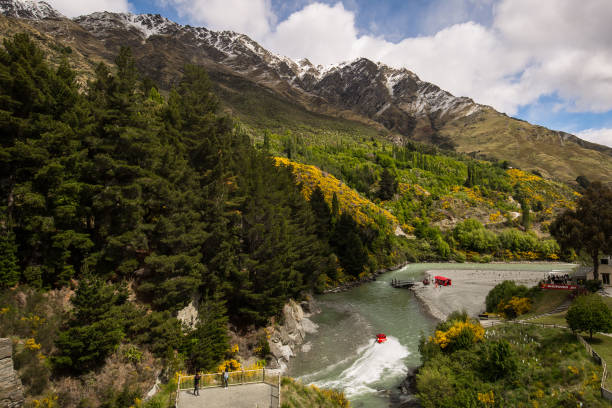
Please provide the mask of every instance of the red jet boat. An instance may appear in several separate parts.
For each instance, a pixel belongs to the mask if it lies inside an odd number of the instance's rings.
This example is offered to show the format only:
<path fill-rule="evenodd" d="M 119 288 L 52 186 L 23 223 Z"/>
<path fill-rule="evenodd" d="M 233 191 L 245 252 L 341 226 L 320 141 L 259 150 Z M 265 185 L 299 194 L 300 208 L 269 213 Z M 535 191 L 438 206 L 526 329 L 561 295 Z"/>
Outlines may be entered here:
<path fill-rule="evenodd" d="M 381 333 L 380 333 L 376 335 L 377 339 L 377 343 L 379 343 L 379 344 L 387 341 L 387 338 L 385 334 Z"/>

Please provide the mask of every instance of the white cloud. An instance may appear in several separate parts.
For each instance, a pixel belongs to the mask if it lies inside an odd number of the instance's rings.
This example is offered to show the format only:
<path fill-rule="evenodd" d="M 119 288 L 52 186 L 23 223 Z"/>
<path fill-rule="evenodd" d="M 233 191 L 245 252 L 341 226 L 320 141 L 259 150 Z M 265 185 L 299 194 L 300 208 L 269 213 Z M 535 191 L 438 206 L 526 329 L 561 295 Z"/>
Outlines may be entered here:
<path fill-rule="evenodd" d="M 50 5 L 63 14 L 68 17 L 75 17 L 88 14 L 99 11 L 126 12 L 129 10 L 129 5 L 127 0 L 82 0 L 78 1 L 70 0 L 46 0 Z"/>
<path fill-rule="evenodd" d="M 604 145 L 612 147 L 612 128 L 602 128 L 600 129 L 587 129 L 576 133 L 576 137 L 577 136 L 585 140 Z"/>
<path fill-rule="evenodd" d="M 230 30 L 247 34 L 258 40 L 271 31 L 272 25 L 276 23 L 276 18 L 271 9 L 270 0 L 157 0 L 161 5 L 175 7 L 180 17 L 185 18 L 193 24 L 202 24 L 209 28 L 216 30 Z"/>
<path fill-rule="evenodd" d="M 358 40 L 353 13 L 346 10 L 342 4 L 338 3 L 334 6 L 318 3 L 312 3 L 298 12 L 292 14 L 277 26 L 275 32 L 267 34 L 263 39 L 265 44 L 274 50 L 293 58 L 307 57 L 312 58 L 318 63 L 329 64 L 355 57 L 352 48 Z"/>
<path fill-rule="evenodd" d="M 561 99 L 560 108 L 570 111 L 606 112 L 612 109 L 612 48 L 608 45 L 612 34 L 612 0 L 537 0 L 455 0 L 429 11 L 435 16 L 457 9 L 457 19 L 447 21 L 448 26 L 431 35 L 404 39 L 396 44 L 371 35 L 360 35 L 355 22 L 355 13 L 339 2 L 334 5 L 312 2 L 277 24 L 270 0 L 157 0 L 164 4 L 174 6 L 181 16 L 214 29 L 230 29 L 247 34 L 272 51 L 295 59 L 307 57 L 314 63 L 329 64 L 364 57 L 396 67 L 407 67 L 423 79 L 434 83 L 458 96 L 468 96 L 480 103 L 488 104 L 503 112 L 514 115 L 520 106 L 535 103 L 541 96 L 556 95 Z M 491 25 L 487 26 L 473 22 L 453 23 L 465 19 L 467 9 L 485 14 L 485 7 L 492 7 Z"/>
<path fill-rule="evenodd" d="M 529 55 L 531 64 L 525 68 L 524 83 L 528 88 L 537 86 L 542 94 L 551 94 L 555 92 L 565 101 L 565 108 L 571 111 L 605 112 L 612 109 L 612 50 L 609 45 L 609 40 L 612 36 L 612 3 L 608 0 L 591 0 L 579 2 L 571 0 L 542 0 L 535 2 L 528 0 L 505 0 L 497 6 L 493 27 L 503 42 L 505 49 L 520 50 Z"/>
<path fill-rule="evenodd" d="M 314 3 L 291 15 L 261 40 L 264 45 L 279 53 L 295 58 L 307 57 L 315 63 L 330 64 L 363 56 L 396 67 L 408 67 L 425 80 L 430 81 L 457 95 L 469 96 L 481 103 L 490 104 L 503 111 L 514 113 L 519 105 L 537 100 L 538 94 L 533 87 L 528 89 L 507 79 L 520 73 L 529 58 L 525 53 L 506 50 L 498 37 L 485 27 L 471 22 L 453 25 L 427 37 L 408 38 L 398 43 L 391 43 L 382 38 L 365 35 L 359 36 L 355 24 L 353 12 L 346 10 L 341 3 L 331 6 L 319 3 Z"/>

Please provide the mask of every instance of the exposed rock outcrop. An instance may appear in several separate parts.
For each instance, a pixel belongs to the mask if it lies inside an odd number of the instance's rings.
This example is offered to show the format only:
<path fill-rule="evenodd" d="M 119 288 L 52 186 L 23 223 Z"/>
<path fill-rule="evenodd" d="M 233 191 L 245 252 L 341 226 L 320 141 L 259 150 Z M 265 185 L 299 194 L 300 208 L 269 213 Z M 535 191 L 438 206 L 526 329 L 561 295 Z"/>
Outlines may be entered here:
<path fill-rule="evenodd" d="M 177 317 L 183 324 L 192 329 L 194 329 L 199 321 L 198 306 L 198 299 L 192 299 L 192 301 L 185 307 L 178 312 Z"/>
<path fill-rule="evenodd" d="M 13 366 L 12 355 L 12 343 L 10 339 L 6 338 L 2 338 L 0 341 L 0 407 L 7 408 L 13 408 L 22 407 L 24 402 L 24 396 L 21 382 Z"/>
<path fill-rule="evenodd" d="M 416 376 L 418 373 L 418 368 L 409 368 L 405 379 L 398 387 L 400 392 L 397 406 L 400 408 L 421 408 L 422 406 L 416 396 L 417 391 L 416 382 Z"/>
<path fill-rule="evenodd" d="M 309 319 L 310 314 L 304 312 L 304 308 L 312 312 L 312 305 L 305 301 L 302 305 L 298 304 L 292 300 L 283 307 L 283 324 L 274 326 L 269 342 L 271 352 L 275 359 L 278 366 L 281 370 L 285 369 L 290 359 L 295 356 L 295 352 L 304 341 L 306 334 L 315 332 L 319 327 Z"/>

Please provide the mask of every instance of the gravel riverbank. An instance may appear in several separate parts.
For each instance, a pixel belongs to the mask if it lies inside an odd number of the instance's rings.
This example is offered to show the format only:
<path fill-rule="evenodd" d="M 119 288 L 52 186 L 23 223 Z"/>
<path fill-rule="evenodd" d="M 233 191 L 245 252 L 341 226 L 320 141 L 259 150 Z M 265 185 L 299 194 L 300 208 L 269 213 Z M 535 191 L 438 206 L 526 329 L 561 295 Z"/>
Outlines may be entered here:
<path fill-rule="evenodd" d="M 485 310 L 485 300 L 488 293 L 494 286 L 505 280 L 511 280 L 528 287 L 536 285 L 545 276 L 543 271 L 533 271 L 472 270 L 433 270 L 427 272 L 430 278 L 439 275 L 452 279 L 452 285 L 444 287 L 440 286 L 436 288 L 434 284 L 426 286 L 421 283 L 416 284 L 412 289 L 416 296 L 432 316 L 439 320 L 445 320 L 450 313 L 457 310 L 466 310 L 470 316 L 475 316 Z"/>

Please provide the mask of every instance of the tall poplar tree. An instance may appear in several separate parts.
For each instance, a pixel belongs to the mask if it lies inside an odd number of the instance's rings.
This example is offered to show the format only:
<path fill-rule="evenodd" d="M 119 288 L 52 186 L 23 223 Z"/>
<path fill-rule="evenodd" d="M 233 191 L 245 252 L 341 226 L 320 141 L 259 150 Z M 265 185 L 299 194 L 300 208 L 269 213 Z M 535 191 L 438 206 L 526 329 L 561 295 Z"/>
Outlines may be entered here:
<path fill-rule="evenodd" d="M 594 278 L 599 279 L 599 252 L 612 252 L 612 190 L 599 182 L 593 182 L 589 186 L 583 196 L 578 199 L 576 210 L 567 210 L 556 218 L 550 227 L 550 231 L 563 249 L 573 249 L 578 252 L 584 250 L 592 260 L 594 269 Z"/>

